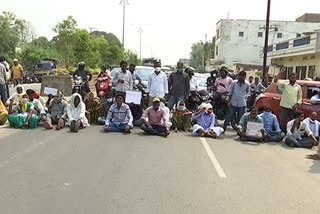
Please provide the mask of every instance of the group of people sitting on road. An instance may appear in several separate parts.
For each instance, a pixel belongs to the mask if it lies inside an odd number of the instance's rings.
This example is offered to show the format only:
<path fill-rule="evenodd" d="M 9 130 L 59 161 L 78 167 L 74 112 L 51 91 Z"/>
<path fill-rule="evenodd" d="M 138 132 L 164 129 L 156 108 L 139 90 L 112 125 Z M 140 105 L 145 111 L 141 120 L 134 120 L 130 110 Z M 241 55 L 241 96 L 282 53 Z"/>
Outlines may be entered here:
<path fill-rule="evenodd" d="M 85 97 L 77 93 L 72 94 L 68 103 L 61 92 L 54 96 L 50 95 L 47 103 L 36 91 L 29 89 L 25 91 L 22 85 L 16 85 L 16 92 L 9 97 L 5 103 L 0 102 L 0 124 L 4 125 L 8 119 L 10 127 L 34 129 L 40 124 L 47 129 L 53 129 L 53 125 L 59 130 L 66 126 L 70 127 L 70 132 L 77 132 L 93 124 L 102 124 L 105 132 L 121 132 L 129 134 L 134 126 L 139 126 L 145 135 L 157 135 L 166 137 L 170 134 L 170 130 L 190 132 L 195 136 L 214 138 L 218 137 L 225 132 L 231 121 L 235 120 L 237 124 L 237 133 L 242 141 L 269 142 L 281 142 L 285 137 L 285 142 L 288 146 L 310 148 L 319 144 L 319 121 L 317 121 L 317 113 L 315 112 L 305 119 L 303 113 L 297 110 L 302 98 L 300 86 L 296 84 L 296 75 L 291 73 L 289 84 L 278 82 L 278 75 L 274 80 L 278 87 L 282 89 L 280 124 L 269 106 L 266 106 L 259 115 L 259 110 L 254 106 L 246 113 L 247 97 L 252 89 L 257 90 L 264 89 L 258 79 L 250 85 L 246 78 L 246 71 L 239 72 L 237 80 L 232 80 L 227 74 L 227 70 L 223 68 L 213 83 L 214 92 L 213 97 L 225 96 L 229 108 L 222 127 L 220 126 L 210 103 L 203 103 L 193 112 L 187 109 L 185 101 L 187 100 L 191 90 L 195 90 L 191 80 L 193 76 L 183 71 L 183 63 L 178 62 L 177 71 L 172 73 L 169 77 L 162 71 L 160 62 L 155 63 L 155 72 L 150 74 L 147 87 L 148 101 L 146 107 L 131 103 L 125 103 L 126 97 L 126 92 L 132 90 L 133 85 L 138 76 L 135 72 L 135 66 L 131 65 L 127 71 L 127 62 L 123 61 L 120 64 L 121 70 L 114 76 L 112 81 L 115 87 L 115 92 L 109 91 L 104 96 L 96 97 L 93 92 L 89 92 Z M 262 127 L 257 135 L 252 135 L 249 129 L 249 124 L 254 124 L 258 127 Z M 111 79 L 109 71 L 104 66 L 99 76 Z M 319 102 L 319 94 L 310 100 L 314 103 Z M 85 71 L 82 75 L 88 75 Z"/>

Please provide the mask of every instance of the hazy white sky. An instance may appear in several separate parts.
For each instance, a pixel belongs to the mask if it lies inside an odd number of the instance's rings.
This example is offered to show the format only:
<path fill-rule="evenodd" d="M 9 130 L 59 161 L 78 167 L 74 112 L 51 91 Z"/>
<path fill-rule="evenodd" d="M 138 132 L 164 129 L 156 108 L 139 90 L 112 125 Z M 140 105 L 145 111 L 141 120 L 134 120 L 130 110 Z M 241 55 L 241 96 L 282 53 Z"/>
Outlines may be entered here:
<path fill-rule="evenodd" d="M 140 23 L 143 27 L 142 42 L 142 58 L 153 56 L 161 58 L 164 64 L 175 64 L 179 58 L 189 57 L 190 50 L 192 43 L 204 39 L 206 33 L 210 40 L 215 34 L 215 25 L 221 18 L 227 18 L 228 11 L 231 19 L 265 19 L 267 0 L 224 0 L 220 1 L 208 0 L 194 0 L 190 1 L 182 0 L 129 0 L 129 4 L 126 8 L 126 28 L 125 47 L 139 53 L 139 35 L 138 31 Z M 71 15 L 75 18 L 78 23 L 79 27 L 84 28 L 94 27 L 101 31 L 111 32 L 117 35 L 121 42 L 122 34 L 122 7 L 119 0 L 92 0 L 88 1 L 66 0 L 0 0 L 1 10 L 10 11 L 14 13 L 20 18 L 26 19 L 32 23 L 38 36 L 45 36 L 51 39 L 54 34 L 51 29 L 60 21 Z M 302 1 L 280 0 L 272 0 L 271 7 L 271 20 L 294 20 L 305 13 L 315 13 L 319 12 L 320 4 L 320 0 L 306 0 Z"/>

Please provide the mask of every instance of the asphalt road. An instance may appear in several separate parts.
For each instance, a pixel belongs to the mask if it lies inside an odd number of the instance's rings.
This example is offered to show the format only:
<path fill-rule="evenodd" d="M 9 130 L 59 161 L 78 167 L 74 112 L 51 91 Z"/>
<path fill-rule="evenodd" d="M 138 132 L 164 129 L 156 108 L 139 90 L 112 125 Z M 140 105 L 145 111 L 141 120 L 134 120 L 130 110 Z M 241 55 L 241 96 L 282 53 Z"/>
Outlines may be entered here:
<path fill-rule="evenodd" d="M 320 162 L 306 159 L 304 155 L 316 153 L 316 150 L 292 149 L 280 144 L 250 144 L 237 141 L 233 132 L 229 132 L 221 139 L 202 139 L 193 137 L 188 133 L 173 133 L 167 138 L 142 135 L 140 129 L 134 129 L 130 136 L 117 133 L 102 134 L 100 126 L 93 126 L 74 134 L 65 129 L 61 131 L 48 131 L 41 128 L 34 130 L 19 130 L 6 127 L 0 128 L 0 214 L 49 214 L 128 213 L 193 214 L 224 213 L 247 214 L 252 213 L 309 214 L 320 213 L 320 189 Z"/>

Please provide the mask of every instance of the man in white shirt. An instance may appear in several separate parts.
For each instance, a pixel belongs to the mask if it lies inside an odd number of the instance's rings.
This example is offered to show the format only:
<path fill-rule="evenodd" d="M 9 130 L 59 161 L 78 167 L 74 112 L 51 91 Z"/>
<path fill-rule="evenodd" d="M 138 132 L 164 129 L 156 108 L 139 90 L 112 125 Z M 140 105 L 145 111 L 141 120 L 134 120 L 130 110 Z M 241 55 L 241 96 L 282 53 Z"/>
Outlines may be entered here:
<path fill-rule="evenodd" d="M 317 94 L 310 98 L 312 99 L 310 101 L 312 105 L 320 104 L 320 92 L 319 90 L 318 94 Z"/>
<path fill-rule="evenodd" d="M 303 121 L 308 125 L 308 126 L 310 130 L 313 134 L 314 137 L 319 141 L 320 122 L 317 119 L 317 114 L 316 112 L 312 112 L 310 116 Z"/>
<path fill-rule="evenodd" d="M 287 135 L 285 141 L 285 143 L 289 146 L 294 147 L 307 148 L 311 149 L 313 146 L 317 146 L 318 142 L 316 138 L 314 137 L 312 132 L 309 128 L 306 122 L 304 122 L 304 116 L 302 112 L 301 111 L 297 111 L 293 113 L 294 119 L 288 122 L 287 127 Z"/>
<path fill-rule="evenodd" d="M 149 106 L 151 106 L 154 98 L 156 97 L 160 98 L 164 98 L 168 93 L 168 81 L 167 77 L 165 73 L 161 71 L 161 66 L 160 62 L 156 62 L 154 68 L 155 66 L 155 72 L 149 75 L 147 90 L 149 98 Z"/>
<path fill-rule="evenodd" d="M 127 62 L 125 61 L 121 61 L 120 63 L 121 71 L 117 72 L 113 80 L 114 85 L 116 85 L 116 94 L 123 94 L 125 97 L 125 92 L 132 89 L 132 77 L 131 72 L 127 70 Z"/>

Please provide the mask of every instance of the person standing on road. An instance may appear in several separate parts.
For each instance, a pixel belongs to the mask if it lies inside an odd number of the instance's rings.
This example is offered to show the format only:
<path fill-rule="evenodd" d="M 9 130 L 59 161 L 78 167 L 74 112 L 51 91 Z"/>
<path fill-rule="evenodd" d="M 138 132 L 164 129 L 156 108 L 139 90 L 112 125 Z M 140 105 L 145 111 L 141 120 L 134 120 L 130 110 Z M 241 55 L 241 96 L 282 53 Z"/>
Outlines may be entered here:
<path fill-rule="evenodd" d="M 73 132 L 79 132 L 77 131 L 81 128 L 85 128 L 90 126 L 86 117 L 85 116 L 86 111 L 85 106 L 85 104 L 83 103 L 81 95 L 77 93 L 75 93 L 71 96 L 70 100 L 70 104 L 68 104 L 67 109 L 67 123 L 70 127 L 70 131 Z"/>
<path fill-rule="evenodd" d="M 0 64 L 4 65 L 4 66 L 6 70 L 6 84 L 7 98 L 8 100 L 9 94 L 9 86 L 10 72 L 10 68 L 9 64 L 4 60 L 6 60 L 4 56 L 0 56 Z M 5 104 L 5 102 L 2 103 Z"/>
<path fill-rule="evenodd" d="M 230 87 L 230 91 L 228 99 L 228 104 L 230 107 L 226 115 L 223 128 L 224 130 L 225 131 L 230 121 L 232 121 L 236 115 L 235 115 L 237 112 L 236 122 L 238 123 L 243 114 L 245 113 L 246 109 L 247 102 L 246 101 L 250 90 L 250 86 L 248 82 L 244 79 L 246 79 L 246 73 L 245 71 L 241 71 L 240 73 L 239 71 L 239 76 L 238 80 L 233 81 Z"/>
<path fill-rule="evenodd" d="M 125 61 L 121 61 L 120 64 L 121 71 L 117 72 L 113 80 L 114 85 L 116 85 L 116 94 L 121 94 L 125 96 L 123 96 L 125 99 L 126 91 L 128 90 L 132 90 L 132 77 L 131 72 L 127 70 L 127 62 Z"/>
<path fill-rule="evenodd" d="M 14 59 L 13 61 L 14 65 L 12 67 L 12 75 L 11 79 L 13 80 L 14 84 L 14 86 L 17 86 L 18 84 L 22 84 L 23 74 L 23 69 L 21 65 L 19 64 L 18 59 Z"/>
<path fill-rule="evenodd" d="M 1 63 L 2 61 L 3 63 L 3 57 L 0 57 L 0 91 L 1 100 L 4 104 L 6 102 L 8 98 L 8 94 L 9 92 L 7 90 L 7 80 L 6 69 L 4 65 L 2 64 Z"/>
<path fill-rule="evenodd" d="M 227 94 L 229 93 L 229 89 L 233 81 L 233 80 L 231 77 L 227 76 L 228 72 L 227 68 L 223 67 L 220 71 L 220 75 L 216 80 L 214 84 L 214 89 L 213 98 L 216 99 L 220 97 L 221 97 L 222 100 L 226 100 Z"/>
<path fill-rule="evenodd" d="M 319 144 L 318 140 L 314 137 L 312 132 L 309 128 L 306 122 L 304 122 L 304 116 L 302 112 L 301 111 L 297 111 L 293 113 L 294 119 L 288 122 L 287 127 L 287 135 L 285 141 L 286 144 L 291 147 L 307 148 L 311 149 L 313 146 L 317 146 Z"/>
<path fill-rule="evenodd" d="M 73 78 L 75 81 L 76 77 L 76 76 L 80 76 L 84 82 L 85 83 L 84 88 L 85 92 L 88 93 L 90 92 L 89 81 L 91 81 L 92 77 L 92 74 L 87 70 L 84 68 L 86 67 L 85 62 L 79 62 L 78 64 L 78 68 L 73 74 Z"/>
<path fill-rule="evenodd" d="M 240 138 L 241 141 L 255 141 L 253 142 L 265 140 L 265 132 L 262 128 L 261 133 L 262 137 L 258 137 L 248 136 L 246 134 L 248 122 L 260 123 L 263 124 L 263 120 L 258 114 L 258 110 L 254 105 L 251 110 L 251 112 L 246 113 L 242 116 L 238 126 L 237 129 L 238 127 L 237 133 Z"/>
<path fill-rule="evenodd" d="M 302 102 L 302 92 L 301 87 L 297 84 L 296 83 L 297 78 L 295 73 L 291 73 L 289 76 L 289 83 L 282 83 L 278 81 L 283 72 L 281 72 L 275 77 L 274 81 L 279 89 L 282 89 L 282 94 L 280 104 L 280 126 L 282 131 L 284 132 L 288 131 L 286 130 L 287 120 L 291 120 L 294 112 L 295 111 L 297 110 Z"/>
<path fill-rule="evenodd" d="M 213 108 L 211 104 L 205 104 L 205 107 L 201 108 L 199 111 L 192 114 L 192 119 L 196 119 L 198 123 L 194 125 L 192 129 L 193 135 L 195 136 L 208 137 L 215 138 L 223 133 L 223 129 L 220 127 L 215 127 L 216 121 L 216 117 L 214 113 L 213 112 Z"/>
<path fill-rule="evenodd" d="M 123 103 L 125 98 L 123 94 L 120 93 L 116 95 L 116 103 L 113 104 L 109 109 L 107 118 L 105 122 L 105 126 L 104 128 L 105 132 L 123 132 L 129 134 L 131 133 L 130 128 L 131 130 L 133 126 L 132 121 L 133 123 L 133 117 L 130 108 L 127 104 Z"/>
<path fill-rule="evenodd" d="M 167 129 L 168 125 L 167 124 L 167 119 L 165 111 L 161 108 L 160 107 L 160 99 L 157 97 L 153 99 L 153 105 L 145 110 L 145 111 L 142 116 L 142 120 L 144 124 L 141 127 L 145 134 L 153 135 L 157 135 L 165 137 L 167 137 L 170 133 Z"/>
<path fill-rule="evenodd" d="M 264 125 L 264 129 L 266 132 L 266 136 L 265 140 L 268 142 L 281 142 L 283 139 L 285 135 L 281 130 L 276 115 L 273 114 L 269 106 L 267 106 L 264 108 L 264 112 L 259 115 L 263 120 Z"/>
<path fill-rule="evenodd" d="M 304 120 L 304 121 L 308 126 L 310 130 L 313 134 L 313 135 L 317 140 L 318 142 L 319 140 L 320 124 L 320 123 L 317 119 L 317 115 L 318 116 L 316 112 L 312 112 L 309 117 Z"/>
<path fill-rule="evenodd" d="M 149 76 L 147 88 L 147 92 L 149 97 L 149 105 L 147 106 L 151 106 L 153 104 L 153 100 L 155 97 L 159 97 L 160 99 L 166 97 L 168 94 L 168 82 L 167 75 L 162 71 L 161 70 L 161 65 L 160 61 L 156 61 L 154 65 L 155 69 L 154 73 L 150 74 Z"/>
<path fill-rule="evenodd" d="M 130 64 L 129 66 L 129 70 L 131 73 L 132 78 L 133 82 L 134 85 L 135 83 L 136 79 L 141 85 L 142 80 L 138 74 L 136 72 L 136 65 L 134 64 Z"/>
<path fill-rule="evenodd" d="M 169 95 L 170 97 L 168 101 L 168 106 L 171 111 L 175 105 L 180 101 L 183 100 L 187 100 L 188 97 L 190 92 L 190 80 L 188 74 L 186 74 L 183 70 L 183 63 L 178 61 L 177 66 L 177 71 L 170 74 L 168 83 L 169 91 Z"/>

